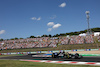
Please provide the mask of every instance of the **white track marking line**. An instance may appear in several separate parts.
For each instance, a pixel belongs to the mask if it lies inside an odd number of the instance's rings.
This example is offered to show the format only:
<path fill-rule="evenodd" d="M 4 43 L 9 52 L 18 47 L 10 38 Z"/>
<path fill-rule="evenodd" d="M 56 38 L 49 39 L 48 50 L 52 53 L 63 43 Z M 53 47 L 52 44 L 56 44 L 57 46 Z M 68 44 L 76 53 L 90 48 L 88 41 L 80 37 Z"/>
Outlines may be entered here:
<path fill-rule="evenodd" d="M 63 64 L 78 64 L 81 65 L 79 64 L 86 65 L 96 65 L 100 66 L 100 63 L 96 62 L 83 62 L 71 61 L 58 61 L 46 60 L 19 60 L 22 61 L 29 61 L 38 62 L 36 61 L 41 62 L 50 63 Z"/>
<path fill-rule="evenodd" d="M 78 62 L 75 64 L 86 64 L 88 62 Z"/>
<path fill-rule="evenodd" d="M 100 63 L 96 63 L 96 65 L 100 65 Z"/>
<path fill-rule="evenodd" d="M 48 62 L 51 63 L 55 63 L 59 61 L 50 61 L 52 62 Z"/>
<path fill-rule="evenodd" d="M 71 62 L 72 61 L 64 61 L 61 63 L 67 64 Z"/>
<path fill-rule="evenodd" d="M 42 62 L 46 62 L 48 60 L 41 60 L 43 61 L 39 61 Z"/>

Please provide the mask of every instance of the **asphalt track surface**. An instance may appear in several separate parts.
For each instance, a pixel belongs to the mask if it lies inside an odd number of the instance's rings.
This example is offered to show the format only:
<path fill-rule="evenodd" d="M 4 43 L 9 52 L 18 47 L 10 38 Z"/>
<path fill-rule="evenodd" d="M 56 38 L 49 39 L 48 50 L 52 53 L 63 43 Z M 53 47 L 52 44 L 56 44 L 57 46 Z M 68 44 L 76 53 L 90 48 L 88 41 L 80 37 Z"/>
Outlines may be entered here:
<path fill-rule="evenodd" d="M 36 60 L 52 60 L 59 61 L 57 60 L 62 61 L 73 61 L 86 62 L 100 62 L 100 57 L 84 57 L 81 59 L 62 59 L 56 58 L 52 58 L 48 57 L 50 58 L 44 57 L 46 58 L 40 57 L 32 57 L 32 55 L 24 55 L 20 56 L 14 56 L 4 57 L 0 57 L 0 59 L 9 59 L 13 60 L 14 58 L 14 60 L 25 59 L 29 59 L 33 60 L 31 59 Z"/>

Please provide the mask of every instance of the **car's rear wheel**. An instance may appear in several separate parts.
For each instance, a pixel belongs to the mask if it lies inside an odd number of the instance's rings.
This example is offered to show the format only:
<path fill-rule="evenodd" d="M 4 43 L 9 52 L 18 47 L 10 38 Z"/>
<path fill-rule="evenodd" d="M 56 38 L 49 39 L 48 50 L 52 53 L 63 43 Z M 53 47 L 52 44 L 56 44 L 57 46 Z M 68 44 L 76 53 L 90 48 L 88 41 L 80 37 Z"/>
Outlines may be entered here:
<path fill-rule="evenodd" d="M 75 59 L 75 56 L 74 55 L 70 58 Z"/>
<path fill-rule="evenodd" d="M 82 54 L 81 56 L 80 54 L 79 59 L 83 58 Z"/>
<path fill-rule="evenodd" d="M 64 58 L 67 58 L 66 54 L 65 56 L 64 54 Z"/>
<path fill-rule="evenodd" d="M 52 58 L 55 58 L 55 56 L 56 55 L 52 54 Z"/>

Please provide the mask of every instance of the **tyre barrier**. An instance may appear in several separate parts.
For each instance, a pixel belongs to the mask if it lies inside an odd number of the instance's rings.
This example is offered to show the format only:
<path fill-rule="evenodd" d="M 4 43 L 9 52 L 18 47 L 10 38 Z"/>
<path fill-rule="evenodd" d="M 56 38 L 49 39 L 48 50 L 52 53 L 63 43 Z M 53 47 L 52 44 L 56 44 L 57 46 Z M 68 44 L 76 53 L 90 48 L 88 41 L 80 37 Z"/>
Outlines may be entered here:
<path fill-rule="evenodd" d="M 85 51 L 91 51 L 91 49 L 85 49 Z"/>

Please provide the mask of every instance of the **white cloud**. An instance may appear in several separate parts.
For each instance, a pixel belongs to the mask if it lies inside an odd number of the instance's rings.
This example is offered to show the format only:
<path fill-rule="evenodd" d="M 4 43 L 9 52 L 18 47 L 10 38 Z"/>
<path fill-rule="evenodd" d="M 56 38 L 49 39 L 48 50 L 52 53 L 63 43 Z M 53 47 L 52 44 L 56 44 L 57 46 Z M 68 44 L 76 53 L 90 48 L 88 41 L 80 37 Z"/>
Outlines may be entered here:
<path fill-rule="evenodd" d="M 50 19 L 54 19 L 58 16 L 54 15 L 51 17 L 50 18 Z"/>
<path fill-rule="evenodd" d="M 5 30 L 1 30 L 0 33 L 0 34 L 4 34 L 5 32 Z"/>
<path fill-rule="evenodd" d="M 53 28 L 48 28 L 48 31 L 49 33 L 52 29 Z"/>
<path fill-rule="evenodd" d="M 54 24 L 54 22 L 50 22 L 46 25 L 49 26 L 53 26 Z"/>
<path fill-rule="evenodd" d="M 59 24 L 55 24 L 53 27 L 53 29 L 55 29 L 61 26 L 61 24 L 57 23 Z"/>
<path fill-rule="evenodd" d="M 35 17 L 30 18 L 33 20 L 34 20 L 38 19 Z"/>
<path fill-rule="evenodd" d="M 58 23 L 56 24 L 53 23 L 55 22 L 50 22 L 46 25 L 48 26 L 52 26 L 52 28 L 48 28 L 47 32 L 48 30 L 48 32 L 52 31 L 52 30 L 60 27 L 62 25 Z"/>
<path fill-rule="evenodd" d="M 41 20 L 41 17 L 37 18 L 35 17 L 30 18 L 33 20 Z"/>
<path fill-rule="evenodd" d="M 37 20 L 41 20 L 41 17 L 40 17 L 38 18 L 37 19 Z"/>
<path fill-rule="evenodd" d="M 66 5 L 65 1 L 64 3 L 60 4 L 59 7 L 65 7 Z"/>

